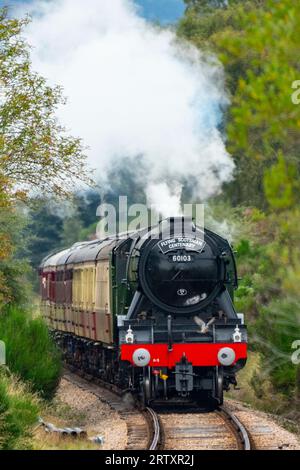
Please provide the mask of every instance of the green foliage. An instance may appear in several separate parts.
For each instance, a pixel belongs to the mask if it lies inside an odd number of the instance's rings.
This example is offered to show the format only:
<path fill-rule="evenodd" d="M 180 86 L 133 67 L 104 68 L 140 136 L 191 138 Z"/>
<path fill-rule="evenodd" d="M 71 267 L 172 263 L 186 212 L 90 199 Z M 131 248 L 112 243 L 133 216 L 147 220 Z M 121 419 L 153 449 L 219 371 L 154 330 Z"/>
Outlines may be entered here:
<path fill-rule="evenodd" d="M 36 396 L 32 395 L 27 387 L 19 381 L 16 377 L 9 375 L 0 369 L 0 450 L 23 450 L 30 449 L 30 440 L 33 427 L 37 422 L 40 406 L 39 401 Z"/>
<path fill-rule="evenodd" d="M 249 240 L 240 239 L 238 246 L 236 247 L 237 255 L 239 256 L 243 256 L 248 255 L 251 253 L 251 249 Z"/>
<path fill-rule="evenodd" d="M 300 182 L 297 178 L 297 168 L 295 164 L 286 162 L 282 154 L 279 154 L 278 162 L 265 172 L 264 179 L 264 186 L 266 197 L 271 207 L 275 209 L 288 209 L 294 206 L 297 200 L 300 187 L 299 186 Z"/>
<path fill-rule="evenodd" d="M 91 233 L 95 233 L 95 230 L 93 231 L 88 228 L 86 229 L 88 233 L 82 234 L 83 229 L 82 222 L 76 209 L 75 209 L 74 213 L 64 219 L 63 223 L 62 238 L 61 243 L 62 241 L 62 246 L 67 247 L 79 241 L 88 239 Z"/>
<path fill-rule="evenodd" d="M 256 330 L 257 332 L 255 340 L 257 344 L 257 348 L 265 357 L 264 363 L 278 390 L 285 395 L 296 398 L 300 397 L 299 366 L 293 364 L 291 357 L 293 352 L 292 343 L 300 338 L 300 316 L 299 301 L 294 299 L 283 299 L 271 302 L 268 306 L 261 309 L 260 315 L 256 323 Z M 260 336 L 259 332 L 264 332 Z"/>
<path fill-rule="evenodd" d="M 0 210 L 0 305 L 10 302 L 19 303 L 24 302 L 28 293 L 30 292 L 30 288 L 26 279 L 26 275 L 30 270 L 25 258 L 26 256 L 26 249 L 24 239 L 24 229 L 26 222 L 24 217 L 18 208 L 9 206 Z M 1 256 L 1 247 L 4 253 Z"/>
<path fill-rule="evenodd" d="M 30 383 L 32 390 L 38 392 L 45 397 L 50 397 L 54 392 L 58 383 L 60 372 L 60 356 L 50 336 L 47 328 L 43 321 L 40 317 L 32 318 L 31 314 L 16 307 L 9 307 L 1 314 L 0 329 L 0 339 L 6 343 L 7 364 L 11 371 L 17 374 L 24 380 Z"/>
<path fill-rule="evenodd" d="M 228 147 L 232 154 L 236 164 L 236 178 L 226 189 L 234 204 L 247 204 L 266 209 L 268 198 L 265 193 L 264 182 L 264 172 L 276 162 L 280 154 L 288 164 L 294 165 L 298 175 L 300 168 L 297 153 L 299 145 L 300 107 L 292 102 L 292 83 L 299 78 L 298 49 L 300 34 L 300 10 L 297 4 L 291 0 L 276 1 L 246 1 L 240 2 L 230 2 L 226 8 L 217 8 L 202 14 L 195 8 L 189 8 L 179 27 L 179 34 L 190 40 L 198 47 L 207 48 L 216 53 L 225 67 L 226 81 L 232 96 L 232 105 L 227 116 L 226 128 L 228 137 Z"/>
<path fill-rule="evenodd" d="M 299 367 L 291 362 L 293 340 L 300 339 L 300 312 L 299 307 L 300 295 L 299 291 L 300 271 L 299 265 L 300 255 L 299 250 L 300 228 L 295 222 L 300 216 L 298 208 L 266 216 L 258 216 L 255 211 L 244 216 L 241 222 L 245 221 L 250 229 L 248 234 L 249 240 L 241 239 L 237 246 L 237 257 L 239 273 L 243 276 L 235 297 L 237 309 L 246 313 L 250 331 L 249 339 L 251 347 L 261 354 L 262 366 L 260 379 L 262 383 L 270 378 L 275 391 L 285 397 L 281 409 L 289 403 L 297 406 L 300 388 L 299 377 Z"/>
<path fill-rule="evenodd" d="M 94 190 L 90 190 L 83 192 L 79 192 L 75 194 L 72 200 L 72 203 L 63 214 L 63 223 L 62 246 L 66 247 L 76 242 L 87 240 L 94 238 L 96 233 L 96 228 L 98 220 L 97 213 L 97 209 L 102 200 L 98 192 Z"/>
<path fill-rule="evenodd" d="M 242 5 L 233 5 L 229 4 L 225 9 L 224 7 L 212 8 L 209 1 L 205 1 L 206 6 L 204 6 L 197 0 L 190 2 L 185 15 L 180 22 L 178 28 L 178 35 L 191 41 L 202 50 L 207 48 L 217 53 L 221 52 L 215 35 L 219 35 L 224 31 L 231 30 L 235 33 L 241 30 L 241 16 L 243 12 L 252 7 L 252 2 L 248 0 L 244 0 L 230 3 L 241 3 Z M 228 74 L 227 78 L 229 85 L 233 80 L 235 75 L 232 70 Z"/>
<path fill-rule="evenodd" d="M 300 30 L 299 25 L 300 12 L 296 4 L 290 0 L 284 0 L 280 2 L 267 1 L 264 8 L 256 8 L 244 13 L 240 18 L 240 25 L 243 32 L 238 34 L 232 34 L 232 31 L 224 31 L 219 38 L 225 64 L 244 64 L 241 75 L 239 79 L 231 113 L 232 117 L 228 129 L 232 149 L 236 151 L 242 150 L 248 156 L 266 161 L 274 159 L 274 153 L 279 149 L 285 150 L 290 147 L 294 140 L 293 133 L 299 130 L 299 113 L 293 104 L 291 98 L 291 84 L 298 76 L 298 68 L 297 55 Z"/>
<path fill-rule="evenodd" d="M 230 5 L 238 3 L 244 0 L 184 0 L 187 6 L 187 11 L 192 10 L 197 13 L 202 14 L 206 12 L 207 10 L 211 12 L 214 9 L 222 8 L 226 8 Z"/>
<path fill-rule="evenodd" d="M 58 214 L 56 212 L 48 199 L 38 198 L 31 201 L 30 209 L 27 217 L 28 223 L 26 229 L 26 235 L 28 242 L 28 251 L 31 265 L 35 271 L 36 276 L 36 271 L 42 259 L 52 251 L 58 249 L 61 244 L 62 231 L 63 227 L 63 222 L 62 217 Z"/>

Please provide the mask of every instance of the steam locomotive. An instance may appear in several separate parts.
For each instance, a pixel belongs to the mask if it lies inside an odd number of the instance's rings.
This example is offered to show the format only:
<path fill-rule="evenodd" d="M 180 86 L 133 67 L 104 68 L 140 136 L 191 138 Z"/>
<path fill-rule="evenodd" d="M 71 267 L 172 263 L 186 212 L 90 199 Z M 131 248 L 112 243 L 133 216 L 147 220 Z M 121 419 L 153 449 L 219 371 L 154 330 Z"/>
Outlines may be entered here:
<path fill-rule="evenodd" d="M 215 407 L 223 403 L 223 390 L 229 390 L 230 384 L 237 385 L 236 374 L 245 364 L 247 356 L 247 331 L 242 314 L 236 313 L 233 302 L 233 293 L 237 285 L 236 265 L 232 249 L 228 241 L 209 230 L 196 227 L 192 219 L 180 217 L 163 220 L 158 225 L 121 236 L 112 236 L 102 240 L 78 243 L 63 251 L 50 255 L 43 260 L 39 268 L 42 310 L 44 316 L 62 350 L 65 360 L 76 367 L 104 380 L 137 394 L 145 405 L 154 402 L 193 401 Z"/>

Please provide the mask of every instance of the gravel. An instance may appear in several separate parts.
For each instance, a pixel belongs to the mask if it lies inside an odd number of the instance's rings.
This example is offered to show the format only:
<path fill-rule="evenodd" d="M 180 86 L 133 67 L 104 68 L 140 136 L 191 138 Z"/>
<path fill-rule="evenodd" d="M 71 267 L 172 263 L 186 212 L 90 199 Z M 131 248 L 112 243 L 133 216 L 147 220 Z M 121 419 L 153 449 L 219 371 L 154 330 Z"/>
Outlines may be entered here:
<path fill-rule="evenodd" d="M 127 427 L 125 421 L 121 419 L 117 412 L 110 407 L 107 403 L 103 402 L 91 392 L 83 390 L 76 385 L 62 378 L 55 398 L 58 402 L 68 406 L 68 415 L 71 415 L 73 410 L 78 421 L 67 422 L 65 425 L 81 427 L 86 431 L 88 438 L 99 435 L 104 437 L 104 444 L 98 447 L 102 450 L 121 450 L 125 448 L 127 441 Z"/>
<path fill-rule="evenodd" d="M 299 437 L 283 428 L 274 421 L 275 417 L 273 418 L 269 415 L 263 412 L 255 410 L 245 406 L 242 404 L 233 400 L 227 400 L 226 404 L 245 426 L 251 437 L 256 449 L 261 450 L 300 450 L 300 442 Z"/>

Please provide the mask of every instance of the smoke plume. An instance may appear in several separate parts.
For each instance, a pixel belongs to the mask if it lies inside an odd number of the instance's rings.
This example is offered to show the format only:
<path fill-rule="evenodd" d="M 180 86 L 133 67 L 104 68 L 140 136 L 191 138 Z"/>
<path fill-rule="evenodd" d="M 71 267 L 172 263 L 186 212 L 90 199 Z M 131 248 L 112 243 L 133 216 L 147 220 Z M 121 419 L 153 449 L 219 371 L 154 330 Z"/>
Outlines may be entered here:
<path fill-rule="evenodd" d="M 27 30 L 28 39 L 33 48 L 33 68 L 45 76 L 51 84 L 61 84 L 68 99 L 67 105 L 58 111 L 60 119 L 73 134 L 82 137 L 88 148 L 89 163 L 102 178 L 115 163 L 125 156 L 134 165 L 137 155 L 142 155 L 145 168 L 144 185 L 149 201 L 166 215 L 175 215 L 180 212 L 180 202 L 183 181 L 196 181 L 193 188 L 195 197 L 202 201 L 219 192 L 223 182 L 231 179 L 233 163 L 225 148 L 219 128 L 227 100 L 224 89 L 222 68 L 215 58 L 200 53 L 194 48 L 178 40 L 174 32 L 153 26 L 140 17 L 131 0 L 34 0 L 18 13 L 29 12 L 33 19 Z"/>

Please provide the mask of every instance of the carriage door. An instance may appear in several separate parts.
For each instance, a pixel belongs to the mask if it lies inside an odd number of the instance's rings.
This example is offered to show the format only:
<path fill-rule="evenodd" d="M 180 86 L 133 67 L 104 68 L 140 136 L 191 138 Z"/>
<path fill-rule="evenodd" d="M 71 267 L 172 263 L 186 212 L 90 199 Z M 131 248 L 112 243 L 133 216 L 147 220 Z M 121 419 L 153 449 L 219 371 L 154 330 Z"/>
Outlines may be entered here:
<path fill-rule="evenodd" d="M 96 309 L 95 307 L 96 315 L 96 339 L 105 343 L 108 344 L 112 343 L 112 319 L 110 301 L 110 269 L 109 260 L 99 260 L 97 264 L 96 273 Z"/>

